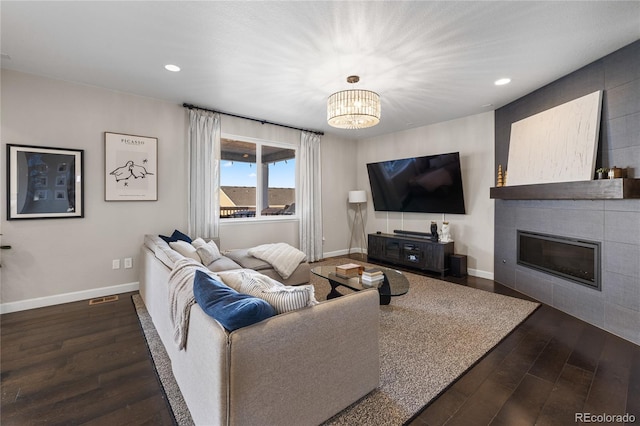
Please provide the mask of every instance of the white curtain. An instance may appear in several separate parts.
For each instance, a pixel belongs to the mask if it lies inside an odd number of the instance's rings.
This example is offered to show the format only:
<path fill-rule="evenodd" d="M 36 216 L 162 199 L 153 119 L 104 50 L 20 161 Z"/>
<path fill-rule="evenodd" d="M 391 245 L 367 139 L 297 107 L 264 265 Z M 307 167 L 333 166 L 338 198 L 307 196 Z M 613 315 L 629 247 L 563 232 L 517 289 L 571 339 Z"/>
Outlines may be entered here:
<path fill-rule="evenodd" d="M 298 210 L 300 218 L 300 250 L 304 252 L 309 262 L 320 260 L 323 254 L 322 239 L 323 232 L 322 227 L 321 182 L 321 161 L 320 138 L 318 134 L 302 131 L 299 153 L 300 187 L 299 206 Z"/>
<path fill-rule="evenodd" d="M 188 159 L 189 163 L 188 206 L 189 219 L 188 228 L 189 235 L 193 237 L 212 238 L 218 237 L 219 223 L 219 172 L 220 163 L 219 159 L 220 153 L 220 114 L 191 109 L 189 113 L 189 146 Z"/>

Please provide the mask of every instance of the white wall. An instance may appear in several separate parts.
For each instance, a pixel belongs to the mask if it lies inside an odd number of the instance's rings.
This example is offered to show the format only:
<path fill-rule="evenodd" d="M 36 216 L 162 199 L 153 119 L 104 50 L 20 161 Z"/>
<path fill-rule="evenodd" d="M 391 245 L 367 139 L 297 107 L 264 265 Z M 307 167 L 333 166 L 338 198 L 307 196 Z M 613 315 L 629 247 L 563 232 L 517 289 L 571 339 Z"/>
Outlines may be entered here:
<path fill-rule="evenodd" d="M 0 130 L 1 149 L 0 196 L 2 200 L 2 244 L 11 245 L 13 249 L 3 251 L 0 287 L 0 311 L 5 312 L 88 298 L 136 289 L 139 274 L 137 258 L 144 234 L 170 233 L 175 229 L 187 229 L 186 157 L 187 113 L 180 105 L 124 93 L 5 70 L 0 75 L 2 120 Z M 322 136 L 324 257 L 347 253 L 354 210 L 347 203 L 348 190 L 370 189 L 365 166 L 366 162 L 453 151 L 461 151 L 467 215 L 448 215 L 456 242 L 456 252 L 469 255 L 469 266 L 481 276 L 493 273 L 493 204 L 487 193 L 493 184 L 493 113 L 487 113 L 450 122 L 357 142 L 328 135 Z M 83 149 L 85 165 L 85 218 L 6 221 L 5 144 L 16 144 Z M 104 202 L 104 135 L 105 131 L 157 137 L 159 165 L 158 202 Z M 226 249 L 251 246 L 265 242 L 282 241 L 298 246 L 298 220 L 272 221 L 227 224 L 220 227 L 221 246 Z M 297 144 L 301 135 L 298 131 L 222 116 L 222 132 Z M 375 213 L 369 202 L 366 209 L 367 232 L 399 229 L 426 230 L 431 219 L 443 219 L 438 215 L 407 215 Z M 133 269 L 112 270 L 112 259 L 134 258 Z M 363 245 L 354 239 L 354 248 Z"/>
<path fill-rule="evenodd" d="M 430 222 L 436 220 L 440 229 L 443 220 L 449 220 L 454 243 L 455 252 L 467 255 L 469 273 L 476 276 L 493 279 L 494 201 L 489 198 L 489 188 L 493 186 L 494 166 L 494 112 L 489 112 L 481 114 L 387 135 L 358 141 L 357 182 L 359 189 L 366 189 L 368 193 L 368 200 L 365 217 L 366 233 L 372 233 L 377 231 L 392 233 L 395 229 L 429 232 Z M 374 212 L 366 167 L 366 163 L 410 157 L 445 153 L 460 151 L 466 215 L 380 212 Z"/>
<path fill-rule="evenodd" d="M 346 140 L 326 135 L 322 139 L 322 192 L 323 214 L 323 232 L 324 238 L 323 251 L 325 257 L 341 255 L 346 254 L 349 244 L 350 228 L 353 216 L 353 210 L 348 208 L 348 192 L 357 188 L 356 164 L 357 158 L 357 142 L 353 140 Z"/>
<path fill-rule="evenodd" d="M 187 185 L 186 162 L 187 113 L 180 105 L 110 90 L 6 70 L 0 73 L 2 121 L 0 131 L 2 145 L 0 162 L 3 168 L 0 179 L 5 179 L 5 144 L 16 144 L 83 149 L 85 165 L 85 217 L 72 219 L 6 221 L 6 183 L 0 182 L 3 243 L 14 248 L 3 252 L 0 287 L 0 312 L 7 312 L 111 294 L 136 289 L 139 275 L 137 258 L 144 234 L 170 233 L 175 229 L 187 230 Z M 158 202 L 104 202 L 104 135 L 105 131 L 157 137 L 159 161 Z M 323 186 L 323 208 L 326 251 L 338 254 L 346 252 L 348 229 L 346 193 L 355 186 L 355 143 L 326 135 L 322 138 L 322 151 L 326 182 Z M 239 222 L 221 225 L 220 238 L 223 249 L 246 247 L 267 242 L 282 241 L 298 246 L 298 220 L 277 221 Z M 223 116 L 221 132 L 293 144 L 299 144 L 300 131 Z M 133 269 L 112 270 L 112 259 L 134 258 Z"/>
<path fill-rule="evenodd" d="M 3 202 L 2 215 L 3 244 L 11 245 L 13 249 L 2 252 L 2 283 L 0 297 L 4 311 L 49 304 L 41 298 L 61 302 L 113 293 L 113 288 L 125 290 L 137 287 L 138 275 L 137 256 L 145 233 L 165 233 L 177 228 L 185 229 L 187 223 L 185 158 L 186 116 L 182 107 L 170 103 L 94 87 L 64 82 L 6 70 L 2 70 L 1 78 L 2 140 L 2 183 L 0 187 Z M 85 217 L 70 219 L 24 220 L 6 221 L 6 186 L 4 182 L 6 162 L 6 144 L 15 144 L 84 149 L 84 197 Z M 104 202 L 104 135 L 105 131 L 157 137 L 159 165 L 158 202 Z M 112 270 L 112 260 L 133 257 L 133 269 Z"/>

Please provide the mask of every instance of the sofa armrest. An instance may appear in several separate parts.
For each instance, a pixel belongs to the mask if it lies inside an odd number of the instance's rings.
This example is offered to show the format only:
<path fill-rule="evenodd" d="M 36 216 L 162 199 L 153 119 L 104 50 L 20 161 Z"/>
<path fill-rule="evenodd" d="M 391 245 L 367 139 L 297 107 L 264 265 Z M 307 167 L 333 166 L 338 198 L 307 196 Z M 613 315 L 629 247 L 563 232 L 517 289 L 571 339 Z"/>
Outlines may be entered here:
<path fill-rule="evenodd" d="M 379 352 L 379 294 L 372 289 L 354 293 L 307 308 L 279 315 L 252 326 L 240 329 L 230 334 L 230 364 L 229 375 L 230 397 L 229 418 L 230 424 L 295 425 L 316 425 L 337 413 L 362 397 L 378 386 L 380 377 Z"/>
<path fill-rule="evenodd" d="M 194 304 L 191 309 L 186 350 L 178 352 L 172 360 L 172 370 L 196 425 L 204 424 L 211 425 L 228 425 L 228 419 L 228 351 L 228 333 L 219 323 L 204 312 L 199 305 Z"/>

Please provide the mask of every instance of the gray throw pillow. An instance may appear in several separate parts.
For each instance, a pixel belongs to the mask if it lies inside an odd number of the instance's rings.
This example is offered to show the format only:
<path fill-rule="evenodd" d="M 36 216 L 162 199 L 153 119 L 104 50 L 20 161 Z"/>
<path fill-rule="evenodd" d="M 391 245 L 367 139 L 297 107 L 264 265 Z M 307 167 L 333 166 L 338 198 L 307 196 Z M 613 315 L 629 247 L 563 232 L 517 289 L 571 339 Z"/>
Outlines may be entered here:
<path fill-rule="evenodd" d="M 213 240 L 206 243 L 202 238 L 197 238 L 191 243 L 195 248 L 197 253 L 200 257 L 202 261 L 203 265 L 207 266 L 214 262 L 222 257 L 218 247 Z"/>

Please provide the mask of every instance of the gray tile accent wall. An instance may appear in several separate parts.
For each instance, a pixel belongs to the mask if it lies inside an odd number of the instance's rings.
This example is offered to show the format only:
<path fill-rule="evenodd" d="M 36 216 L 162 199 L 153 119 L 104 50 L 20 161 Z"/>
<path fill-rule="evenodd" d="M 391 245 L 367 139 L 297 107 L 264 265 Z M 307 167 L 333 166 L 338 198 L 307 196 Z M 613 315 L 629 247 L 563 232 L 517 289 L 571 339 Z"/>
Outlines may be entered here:
<path fill-rule="evenodd" d="M 494 266 L 495 280 L 528 295 L 635 343 L 640 345 L 640 200 L 573 201 L 549 200 L 540 201 L 496 200 Z M 640 40 L 495 111 L 496 113 L 496 151 L 495 164 L 507 165 L 511 123 L 597 90 L 604 90 L 598 161 L 598 166 L 629 167 L 629 177 L 640 178 Z M 601 242 L 601 254 L 602 292 L 579 284 L 516 264 L 516 233 L 519 229 Z"/>

